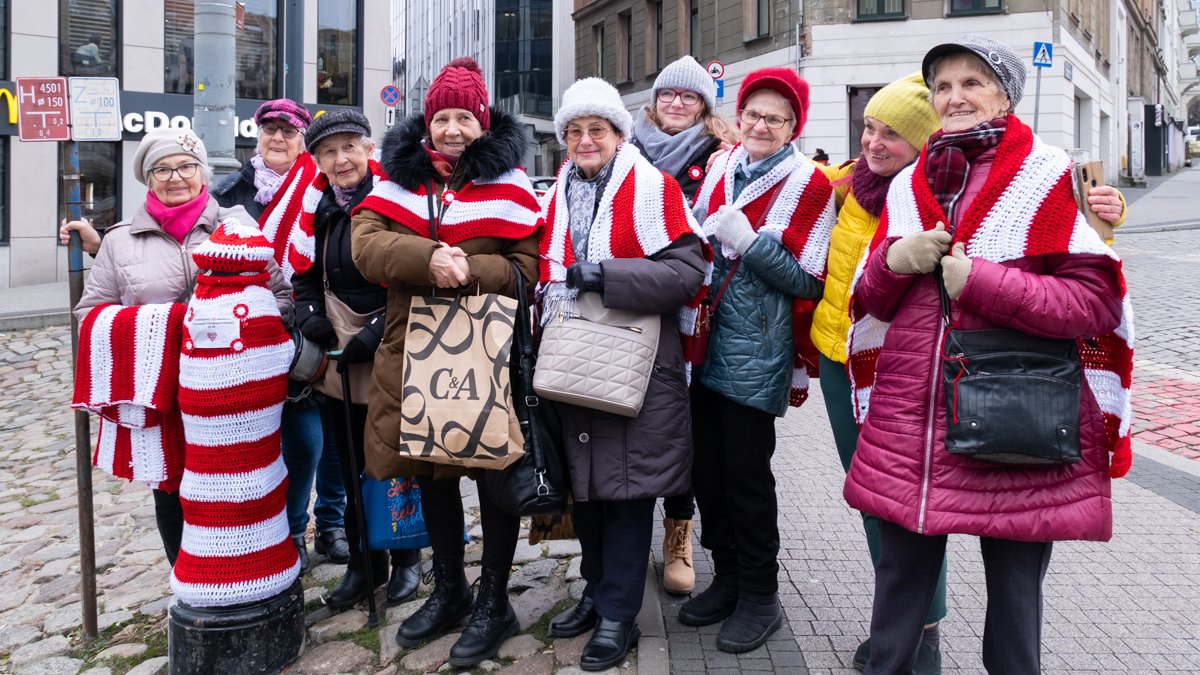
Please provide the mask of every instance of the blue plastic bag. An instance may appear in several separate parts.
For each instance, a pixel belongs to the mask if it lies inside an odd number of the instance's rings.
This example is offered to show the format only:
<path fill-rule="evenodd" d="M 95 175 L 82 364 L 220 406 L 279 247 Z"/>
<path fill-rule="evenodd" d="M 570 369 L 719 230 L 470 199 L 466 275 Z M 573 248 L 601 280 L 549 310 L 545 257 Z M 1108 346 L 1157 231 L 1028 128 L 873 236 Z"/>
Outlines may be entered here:
<path fill-rule="evenodd" d="M 362 483 L 364 510 L 369 548 L 374 550 L 387 549 L 416 549 L 430 546 L 430 541 L 422 513 L 420 487 L 415 479 L 400 477 L 382 481 L 363 476 Z"/>

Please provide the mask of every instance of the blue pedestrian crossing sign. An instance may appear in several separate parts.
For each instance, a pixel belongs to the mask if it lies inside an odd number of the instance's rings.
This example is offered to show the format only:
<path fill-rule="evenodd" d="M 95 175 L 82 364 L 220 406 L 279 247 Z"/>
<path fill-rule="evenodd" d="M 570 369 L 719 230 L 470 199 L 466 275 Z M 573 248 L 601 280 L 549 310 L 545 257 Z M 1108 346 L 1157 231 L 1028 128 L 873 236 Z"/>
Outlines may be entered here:
<path fill-rule="evenodd" d="M 1053 48 L 1052 43 L 1044 42 L 1034 42 L 1033 55 L 1033 66 L 1040 68 L 1048 68 L 1052 66 L 1053 52 Z"/>

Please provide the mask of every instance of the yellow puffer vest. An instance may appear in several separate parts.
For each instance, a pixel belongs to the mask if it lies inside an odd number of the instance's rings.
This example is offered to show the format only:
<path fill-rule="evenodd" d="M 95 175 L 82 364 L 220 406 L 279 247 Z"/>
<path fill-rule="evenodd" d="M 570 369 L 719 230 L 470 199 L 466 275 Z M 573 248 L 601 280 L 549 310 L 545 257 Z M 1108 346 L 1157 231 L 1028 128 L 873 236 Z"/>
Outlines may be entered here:
<path fill-rule="evenodd" d="M 839 363 L 845 363 L 847 356 L 846 342 L 850 326 L 849 306 L 850 286 L 857 266 L 875 233 L 879 219 L 867 213 L 849 192 L 849 177 L 853 170 L 853 164 L 836 167 L 821 168 L 832 183 L 846 177 L 846 182 L 836 186 L 839 208 L 837 223 L 831 235 L 824 294 L 815 311 L 810 335 L 817 349 L 828 358 Z"/>

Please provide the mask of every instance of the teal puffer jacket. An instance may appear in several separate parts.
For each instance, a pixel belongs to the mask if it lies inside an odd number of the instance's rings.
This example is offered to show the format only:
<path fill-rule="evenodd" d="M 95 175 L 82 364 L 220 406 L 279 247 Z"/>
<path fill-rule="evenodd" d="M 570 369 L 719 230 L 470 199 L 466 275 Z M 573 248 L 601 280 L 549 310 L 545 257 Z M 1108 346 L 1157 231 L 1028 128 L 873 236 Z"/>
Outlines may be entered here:
<path fill-rule="evenodd" d="M 819 298 L 823 292 L 823 283 L 801 269 L 793 255 L 780 243 L 766 236 L 759 236 L 745 253 L 715 312 L 706 359 L 694 376 L 702 385 L 737 403 L 780 416 L 786 413 L 793 374 L 794 344 L 792 325 L 792 306 L 794 297 Z M 714 297 L 728 275 L 732 262 L 722 255 L 720 245 L 714 237 L 711 242 L 715 250 L 713 279 L 710 288 L 710 297 Z"/>

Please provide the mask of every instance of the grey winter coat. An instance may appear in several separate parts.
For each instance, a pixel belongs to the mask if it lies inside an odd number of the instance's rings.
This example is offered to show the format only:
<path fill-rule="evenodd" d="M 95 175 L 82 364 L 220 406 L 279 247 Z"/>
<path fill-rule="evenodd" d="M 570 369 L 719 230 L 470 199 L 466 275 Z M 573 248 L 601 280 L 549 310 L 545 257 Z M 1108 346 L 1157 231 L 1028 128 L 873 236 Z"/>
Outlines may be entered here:
<path fill-rule="evenodd" d="M 704 386 L 737 403 L 783 417 L 787 409 L 793 374 L 794 346 L 792 311 L 793 298 L 820 298 L 824 284 L 800 268 L 795 257 L 782 244 L 766 236 L 759 236 L 742 257 L 742 261 L 716 309 L 706 359 L 693 376 Z M 715 252 L 713 279 L 710 286 L 710 297 L 714 295 L 727 278 L 732 262 L 722 255 L 720 243 L 713 237 L 712 241 Z"/>
<path fill-rule="evenodd" d="M 657 355 L 643 407 L 638 417 L 631 418 L 566 404 L 560 406 L 574 498 L 578 501 L 619 501 L 682 494 L 690 487 L 692 459 L 691 424 L 679 326 L 679 309 L 691 300 L 703 283 L 707 266 L 699 238 L 685 234 L 672 245 L 650 258 L 620 258 L 601 262 L 604 285 L 602 296 L 604 306 L 647 314 L 661 314 L 662 325 Z"/>
<path fill-rule="evenodd" d="M 107 230 L 86 283 L 83 294 L 75 310 L 76 317 L 81 321 L 93 306 L 112 302 L 124 306 L 188 301 L 198 271 L 190 255 L 196 247 L 208 239 L 220 218 L 233 218 L 250 227 L 258 228 L 243 207 L 222 208 L 211 196 L 207 205 L 181 244 L 163 230 L 141 205 L 131 219 L 115 224 Z M 290 326 L 292 322 L 292 287 L 283 277 L 279 266 L 272 260 L 268 262 L 269 282 L 285 325 Z"/>

